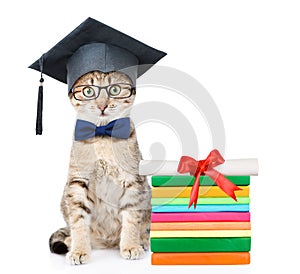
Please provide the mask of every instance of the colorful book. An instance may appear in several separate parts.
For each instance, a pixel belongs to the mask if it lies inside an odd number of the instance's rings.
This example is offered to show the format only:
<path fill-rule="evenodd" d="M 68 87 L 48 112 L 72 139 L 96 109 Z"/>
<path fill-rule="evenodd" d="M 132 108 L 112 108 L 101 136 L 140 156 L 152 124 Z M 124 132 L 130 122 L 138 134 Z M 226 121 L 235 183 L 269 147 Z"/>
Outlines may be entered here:
<path fill-rule="evenodd" d="M 152 222 L 151 224 L 150 231 L 169 230 L 222 230 L 250 230 L 251 226 L 250 222 Z"/>
<path fill-rule="evenodd" d="M 152 186 L 155 187 L 161 187 L 180 186 L 192 186 L 194 183 L 194 177 L 192 176 L 152 176 L 151 178 Z M 224 176 L 233 183 L 238 186 L 246 186 L 250 185 L 250 176 Z M 201 176 L 200 179 L 200 186 L 211 186 L 216 185 L 215 183 L 210 177 L 206 176 Z"/>
<path fill-rule="evenodd" d="M 199 198 L 197 204 L 198 205 L 208 205 L 212 204 L 217 205 L 225 205 L 236 204 L 234 205 L 243 204 L 249 204 L 250 202 L 250 198 L 248 197 L 237 197 L 237 201 L 234 200 L 230 197 L 215 197 L 213 198 Z M 187 206 L 189 203 L 190 198 L 152 198 L 151 200 L 151 204 L 154 205 L 183 205 Z"/>
<path fill-rule="evenodd" d="M 250 220 L 250 212 L 191 212 L 189 213 L 152 213 L 151 216 L 151 222 L 210 222 L 214 221 L 221 222 L 229 222 L 233 221 L 240 222 L 249 222 Z"/>
<path fill-rule="evenodd" d="M 235 265 L 250 264 L 250 252 L 213 252 L 215 253 L 207 252 L 195 252 L 193 253 L 189 252 L 184 253 L 152 253 L 151 259 L 152 265 Z"/>
<path fill-rule="evenodd" d="M 151 252 L 246 252 L 250 251 L 251 245 L 251 237 L 236 237 L 238 238 L 230 237 L 223 238 L 219 237 L 214 238 L 150 238 L 151 248 Z"/>
<path fill-rule="evenodd" d="M 174 187 L 153 187 L 152 190 L 152 197 L 154 198 L 169 197 L 186 198 L 190 197 L 190 192 L 191 194 L 192 187 L 176 187 L 172 186 Z M 199 189 L 199 197 L 228 197 L 228 195 L 221 189 L 217 186 L 203 186 L 201 185 Z M 249 186 L 238 186 L 242 189 L 235 192 L 235 193 L 237 197 L 249 197 Z"/>
<path fill-rule="evenodd" d="M 212 238 L 223 237 L 251 237 L 251 230 L 179 230 L 169 231 L 162 230 L 158 231 L 150 231 L 150 238 L 180 238 L 184 237 L 191 238 L 209 238 L 214 237 Z"/>
<path fill-rule="evenodd" d="M 230 205 L 199 205 L 195 208 L 191 206 L 189 209 L 187 205 L 164 205 L 152 206 L 152 212 L 204 212 L 248 212 L 249 210 L 249 204 L 234 204 Z"/>

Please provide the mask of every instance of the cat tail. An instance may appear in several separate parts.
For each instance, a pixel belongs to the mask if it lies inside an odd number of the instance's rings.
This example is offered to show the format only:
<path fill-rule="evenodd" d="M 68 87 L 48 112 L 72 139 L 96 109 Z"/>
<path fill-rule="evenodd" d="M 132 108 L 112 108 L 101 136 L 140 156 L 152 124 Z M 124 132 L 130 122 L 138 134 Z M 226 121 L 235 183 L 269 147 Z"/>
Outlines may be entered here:
<path fill-rule="evenodd" d="M 52 253 L 61 254 L 65 254 L 68 252 L 70 243 L 70 231 L 69 227 L 64 227 L 66 228 L 61 228 L 52 234 L 49 240 L 49 244 L 50 250 Z"/>

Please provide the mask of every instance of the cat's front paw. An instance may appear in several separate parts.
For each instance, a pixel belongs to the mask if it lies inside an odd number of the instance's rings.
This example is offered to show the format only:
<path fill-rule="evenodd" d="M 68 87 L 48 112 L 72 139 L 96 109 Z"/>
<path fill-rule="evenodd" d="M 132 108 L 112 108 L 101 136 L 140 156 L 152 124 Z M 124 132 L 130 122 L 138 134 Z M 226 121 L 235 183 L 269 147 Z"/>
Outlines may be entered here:
<path fill-rule="evenodd" d="M 134 246 L 132 247 L 125 247 L 120 250 L 120 253 L 123 258 L 126 259 L 134 260 L 143 258 L 145 256 L 145 252 L 142 246 Z"/>
<path fill-rule="evenodd" d="M 85 264 L 88 262 L 90 256 L 89 255 L 87 252 L 81 252 L 71 251 L 66 254 L 66 260 L 70 265 L 74 265 Z"/>

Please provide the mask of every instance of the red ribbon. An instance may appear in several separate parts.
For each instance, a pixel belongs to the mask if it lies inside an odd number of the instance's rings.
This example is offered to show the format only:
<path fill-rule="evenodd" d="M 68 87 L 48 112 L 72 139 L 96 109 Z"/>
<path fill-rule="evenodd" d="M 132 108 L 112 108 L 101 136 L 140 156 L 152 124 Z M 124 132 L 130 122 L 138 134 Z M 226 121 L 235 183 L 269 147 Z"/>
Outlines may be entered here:
<path fill-rule="evenodd" d="M 213 168 L 225 162 L 219 151 L 215 149 L 210 152 L 206 159 L 198 161 L 191 157 L 187 156 L 182 156 L 178 165 L 177 170 L 180 173 L 185 173 L 189 172 L 193 176 L 195 177 L 193 186 L 191 192 L 190 197 L 189 208 L 193 203 L 195 209 L 196 207 L 198 197 L 200 181 L 200 176 L 203 175 L 209 176 L 226 194 L 236 201 L 237 201 L 234 191 L 241 189 L 234 184 L 225 177 L 220 173 Z"/>

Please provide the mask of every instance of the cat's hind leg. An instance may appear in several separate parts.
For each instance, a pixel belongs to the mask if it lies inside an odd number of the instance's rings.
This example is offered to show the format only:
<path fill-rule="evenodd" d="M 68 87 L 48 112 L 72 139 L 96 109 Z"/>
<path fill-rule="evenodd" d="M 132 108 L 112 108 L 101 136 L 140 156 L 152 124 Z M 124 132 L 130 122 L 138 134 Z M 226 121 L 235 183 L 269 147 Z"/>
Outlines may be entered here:
<path fill-rule="evenodd" d="M 64 227 L 66 228 L 61 228 L 52 234 L 49 240 L 49 244 L 50 250 L 52 253 L 61 254 L 66 254 L 68 251 L 70 247 L 70 231 L 69 227 Z"/>
<path fill-rule="evenodd" d="M 150 240 L 149 242 L 150 234 L 150 217 L 151 211 L 147 211 L 145 214 L 144 222 L 141 224 L 140 233 L 140 241 L 142 246 L 145 251 L 148 251 L 150 246 Z M 150 216 L 149 217 L 149 218 L 146 217 Z"/>

